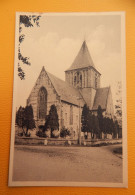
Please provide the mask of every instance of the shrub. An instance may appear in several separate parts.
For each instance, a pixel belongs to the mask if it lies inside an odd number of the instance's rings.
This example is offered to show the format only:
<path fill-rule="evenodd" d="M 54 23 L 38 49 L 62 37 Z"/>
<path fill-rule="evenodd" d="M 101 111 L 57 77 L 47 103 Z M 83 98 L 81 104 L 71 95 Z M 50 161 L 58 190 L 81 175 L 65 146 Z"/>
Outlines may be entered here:
<path fill-rule="evenodd" d="M 33 109 L 31 105 L 27 106 L 24 108 L 20 106 L 20 107 L 16 113 L 16 125 L 17 123 L 18 127 L 21 127 L 23 131 L 23 133 L 26 137 L 30 137 L 30 133 L 28 136 L 28 132 L 29 128 L 31 130 L 35 128 L 35 122 L 33 113 Z M 24 128 L 26 129 L 24 132 Z"/>
<path fill-rule="evenodd" d="M 27 137 L 31 137 L 31 133 L 30 132 L 25 135 Z"/>
<path fill-rule="evenodd" d="M 46 135 L 43 131 L 39 130 L 36 132 L 36 134 L 37 136 L 42 137 L 46 137 Z"/>
<path fill-rule="evenodd" d="M 64 126 L 61 130 L 60 135 L 62 137 L 70 136 L 71 134 L 69 130 L 70 129 L 65 128 Z"/>
<path fill-rule="evenodd" d="M 50 138 L 51 136 L 51 130 L 50 129 L 46 129 L 46 131 L 44 132 L 46 136 L 46 137 Z"/>
<path fill-rule="evenodd" d="M 18 132 L 18 136 L 23 136 L 23 132 L 19 133 Z"/>
<path fill-rule="evenodd" d="M 72 144 L 70 140 L 66 140 L 65 143 L 66 146 L 71 146 L 71 144 Z"/>
<path fill-rule="evenodd" d="M 43 131 L 44 129 L 44 125 L 39 125 L 38 128 Z"/>
<path fill-rule="evenodd" d="M 53 130 L 52 133 L 52 137 L 54 138 L 58 138 L 60 133 L 59 134 L 59 130 Z"/>

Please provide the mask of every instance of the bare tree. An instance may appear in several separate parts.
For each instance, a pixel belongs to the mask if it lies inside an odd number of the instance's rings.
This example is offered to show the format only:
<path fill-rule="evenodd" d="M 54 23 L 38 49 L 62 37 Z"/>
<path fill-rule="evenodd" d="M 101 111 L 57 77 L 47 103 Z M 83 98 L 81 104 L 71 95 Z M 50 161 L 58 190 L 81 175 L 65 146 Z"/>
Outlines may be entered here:
<path fill-rule="evenodd" d="M 19 38 L 18 53 L 18 75 L 22 81 L 23 80 L 25 79 L 25 73 L 23 69 L 22 68 L 22 64 L 31 65 L 30 60 L 29 62 L 29 57 L 24 57 L 21 52 L 21 44 L 24 40 L 25 36 L 26 35 L 22 34 L 22 30 L 24 27 L 28 27 L 26 28 L 30 27 L 39 26 L 39 20 L 41 16 L 31 15 L 30 16 L 24 15 L 20 15 L 19 26 Z"/>

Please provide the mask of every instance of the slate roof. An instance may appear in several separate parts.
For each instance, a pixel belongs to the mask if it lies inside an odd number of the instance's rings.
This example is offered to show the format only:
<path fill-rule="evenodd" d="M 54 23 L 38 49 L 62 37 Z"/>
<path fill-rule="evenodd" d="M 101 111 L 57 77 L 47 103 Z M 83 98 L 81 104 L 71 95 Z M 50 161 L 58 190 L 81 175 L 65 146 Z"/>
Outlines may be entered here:
<path fill-rule="evenodd" d="M 71 70 L 83 68 L 90 67 L 90 66 L 95 67 L 92 59 L 87 46 L 86 42 L 84 41 L 79 52 L 76 57 L 69 69 L 68 69 L 65 71 Z"/>
<path fill-rule="evenodd" d="M 64 102 L 70 103 L 75 105 L 79 105 L 79 103 L 82 108 L 85 103 L 86 103 L 85 98 L 84 100 L 83 95 L 79 89 L 75 88 L 74 87 L 69 85 L 67 82 L 62 80 L 50 73 L 45 70 L 44 67 L 43 67 L 41 72 L 45 71 L 47 74 L 58 95 L 60 96 L 61 100 L 66 101 Z M 110 88 L 111 87 L 106 87 L 104 88 L 99 88 L 96 90 L 96 94 L 95 96 L 93 105 L 92 110 L 97 110 L 99 105 L 100 105 L 102 109 L 106 109 L 108 96 Z"/>
<path fill-rule="evenodd" d="M 93 106 L 92 110 L 97 110 L 99 105 L 100 105 L 102 109 L 106 109 L 108 96 L 110 88 L 111 87 L 107 87 L 103 88 L 98 88 L 96 91 L 96 93 Z"/>
<path fill-rule="evenodd" d="M 61 100 L 77 105 L 79 105 L 79 101 L 80 101 L 80 105 L 83 106 L 85 102 L 83 99 L 84 98 L 81 98 L 81 95 L 78 89 L 75 88 L 70 86 L 68 83 L 58 78 L 52 74 L 48 72 L 47 73 L 56 91 L 61 98 Z M 80 97 L 80 100 L 77 99 L 79 99 Z"/>
<path fill-rule="evenodd" d="M 52 74 L 48 72 L 47 73 L 54 87 L 58 94 L 59 96 L 60 94 L 61 100 L 62 100 L 66 102 L 73 103 L 71 104 L 79 105 L 79 100 L 78 100 L 80 97 L 80 105 L 82 106 L 86 103 L 83 97 L 80 93 L 79 90 L 71 86 L 66 82 L 58 78 Z M 99 88 L 96 90 L 96 94 L 94 99 L 94 103 L 92 109 L 93 110 L 97 110 L 99 105 L 100 105 L 102 109 L 106 109 L 108 96 L 110 88 L 111 87 L 107 87 L 103 88 Z"/>

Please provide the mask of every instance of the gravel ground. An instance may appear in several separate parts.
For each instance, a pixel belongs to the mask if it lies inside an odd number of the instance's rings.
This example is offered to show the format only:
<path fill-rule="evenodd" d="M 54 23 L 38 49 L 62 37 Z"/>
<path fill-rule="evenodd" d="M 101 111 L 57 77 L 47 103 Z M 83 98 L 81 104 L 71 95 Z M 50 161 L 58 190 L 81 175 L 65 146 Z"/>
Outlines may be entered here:
<path fill-rule="evenodd" d="M 122 183 L 122 155 L 116 155 L 113 150 L 122 146 L 118 145 L 98 147 L 77 147 L 41 146 L 15 146 L 14 157 L 13 181 L 71 181 L 92 182 L 115 182 Z"/>

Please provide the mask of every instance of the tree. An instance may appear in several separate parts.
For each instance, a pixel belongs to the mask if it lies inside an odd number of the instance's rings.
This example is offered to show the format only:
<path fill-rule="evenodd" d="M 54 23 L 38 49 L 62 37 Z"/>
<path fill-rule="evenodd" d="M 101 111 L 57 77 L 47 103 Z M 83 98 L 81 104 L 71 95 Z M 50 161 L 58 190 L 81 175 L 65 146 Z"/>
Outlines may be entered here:
<path fill-rule="evenodd" d="M 88 132 L 92 132 L 92 127 L 93 129 L 92 122 L 92 113 L 93 112 L 89 111 L 88 116 Z"/>
<path fill-rule="evenodd" d="M 111 127 L 110 118 L 109 117 L 104 117 L 103 120 L 103 132 L 105 135 L 105 137 L 108 133 L 109 135 L 111 131 Z"/>
<path fill-rule="evenodd" d="M 114 125 L 113 133 L 113 137 L 116 138 L 118 133 L 119 133 L 119 125 L 117 120 L 115 120 Z"/>
<path fill-rule="evenodd" d="M 110 125 L 111 127 L 110 123 L 110 119 L 111 118 L 107 117 L 106 124 L 107 129 L 105 130 L 107 130 L 106 133 L 109 134 L 110 134 Z"/>
<path fill-rule="evenodd" d="M 31 106 L 27 106 L 24 108 L 20 106 L 17 112 L 16 113 L 16 124 L 20 127 L 22 128 L 23 132 L 23 133 L 26 137 L 28 134 L 28 130 L 31 129 L 35 128 L 35 121 L 34 119 L 32 106 L 30 105 Z M 26 128 L 26 133 L 24 129 Z"/>
<path fill-rule="evenodd" d="M 122 126 L 122 86 L 121 82 L 118 82 L 117 85 L 116 93 L 115 96 L 116 94 L 115 107 L 115 116 L 118 122 L 119 126 Z"/>
<path fill-rule="evenodd" d="M 71 135 L 70 130 L 64 127 L 61 129 L 60 136 L 60 137 L 64 137 L 69 136 Z"/>
<path fill-rule="evenodd" d="M 104 133 L 107 134 L 112 134 L 114 130 L 114 122 L 112 118 L 111 119 L 108 117 L 104 119 L 104 125 L 103 129 L 105 130 Z"/>
<path fill-rule="evenodd" d="M 101 107 L 99 104 L 97 112 L 97 116 L 99 123 L 99 138 L 101 138 L 101 135 L 103 127 L 103 113 L 102 115 L 103 112 Z"/>
<path fill-rule="evenodd" d="M 107 127 L 108 129 L 107 124 L 107 118 L 105 116 L 103 119 L 103 127 L 102 132 L 105 134 L 107 134 Z"/>
<path fill-rule="evenodd" d="M 85 103 L 82 110 L 81 122 L 82 124 L 82 132 L 88 132 L 88 124 L 89 118 L 88 120 L 89 114 L 89 109 Z"/>
<path fill-rule="evenodd" d="M 16 124 L 20 127 L 22 128 L 23 132 L 23 134 L 25 134 L 24 127 L 25 127 L 24 116 L 24 110 L 26 109 L 20 106 L 17 112 L 16 113 Z"/>
<path fill-rule="evenodd" d="M 96 117 L 93 113 L 92 118 L 92 129 L 91 134 L 92 140 L 94 138 L 94 134 L 98 135 L 99 138 L 99 122 L 97 116 Z"/>
<path fill-rule="evenodd" d="M 31 106 L 26 106 L 24 112 L 24 126 L 26 127 L 26 131 L 25 135 L 27 136 L 28 134 L 28 130 L 31 129 L 35 128 L 35 120 L 34 119 L 32 106 L 30 105 Z"/>
<path fill-rule="evenodd" d="M 48 117 L 47 118 L 45 125 L 46 128 L 50 128 L 51 130 L 51 136 L 53 136 L 52 132 L 55 130 L 58 130 L 59 128 L 59 121 L 57 111 L 57 109 L 55 105 L 51 105 L 51 106 Z"/>
<path fill-rule="evenodd" d="M 47 131 L 47 129 L 49 126 L 48 121 L 49 123 L 49 115 L 46 115 L 45 118 L 45 122 L 46 120 L 45 124 L 43 128 L 43 132 Z"/>
<path fill-rule="evenodd" d="M 112 134 L 114 126 L 113 119 L 110 119 L 109 116 L 107 120 L 108 120 L 108 124 L 106 125 L 108 125 L 107 132 L 108 134 Z"/>
<path fill-rule="evenodd" d="M 21 44 L 23 41 L 25 37 L 25 35 L 20 33 L 22 33 L 23 26 L 24 27 L 34 27 L 34 25 L 39 26 L 39 20 L 41 16 L 32 15 L 26 16 L 28 15 L 20 15 L 19 26 L 19 38 L 18 53 L 18 76 L 19 76 L 21 80 L 25 79 L 25 74 L 21 66 L 22 63 L 27 65 L 31 65 L 31 64 L 28 57 L 24 57 L 21 52 Z"/>

